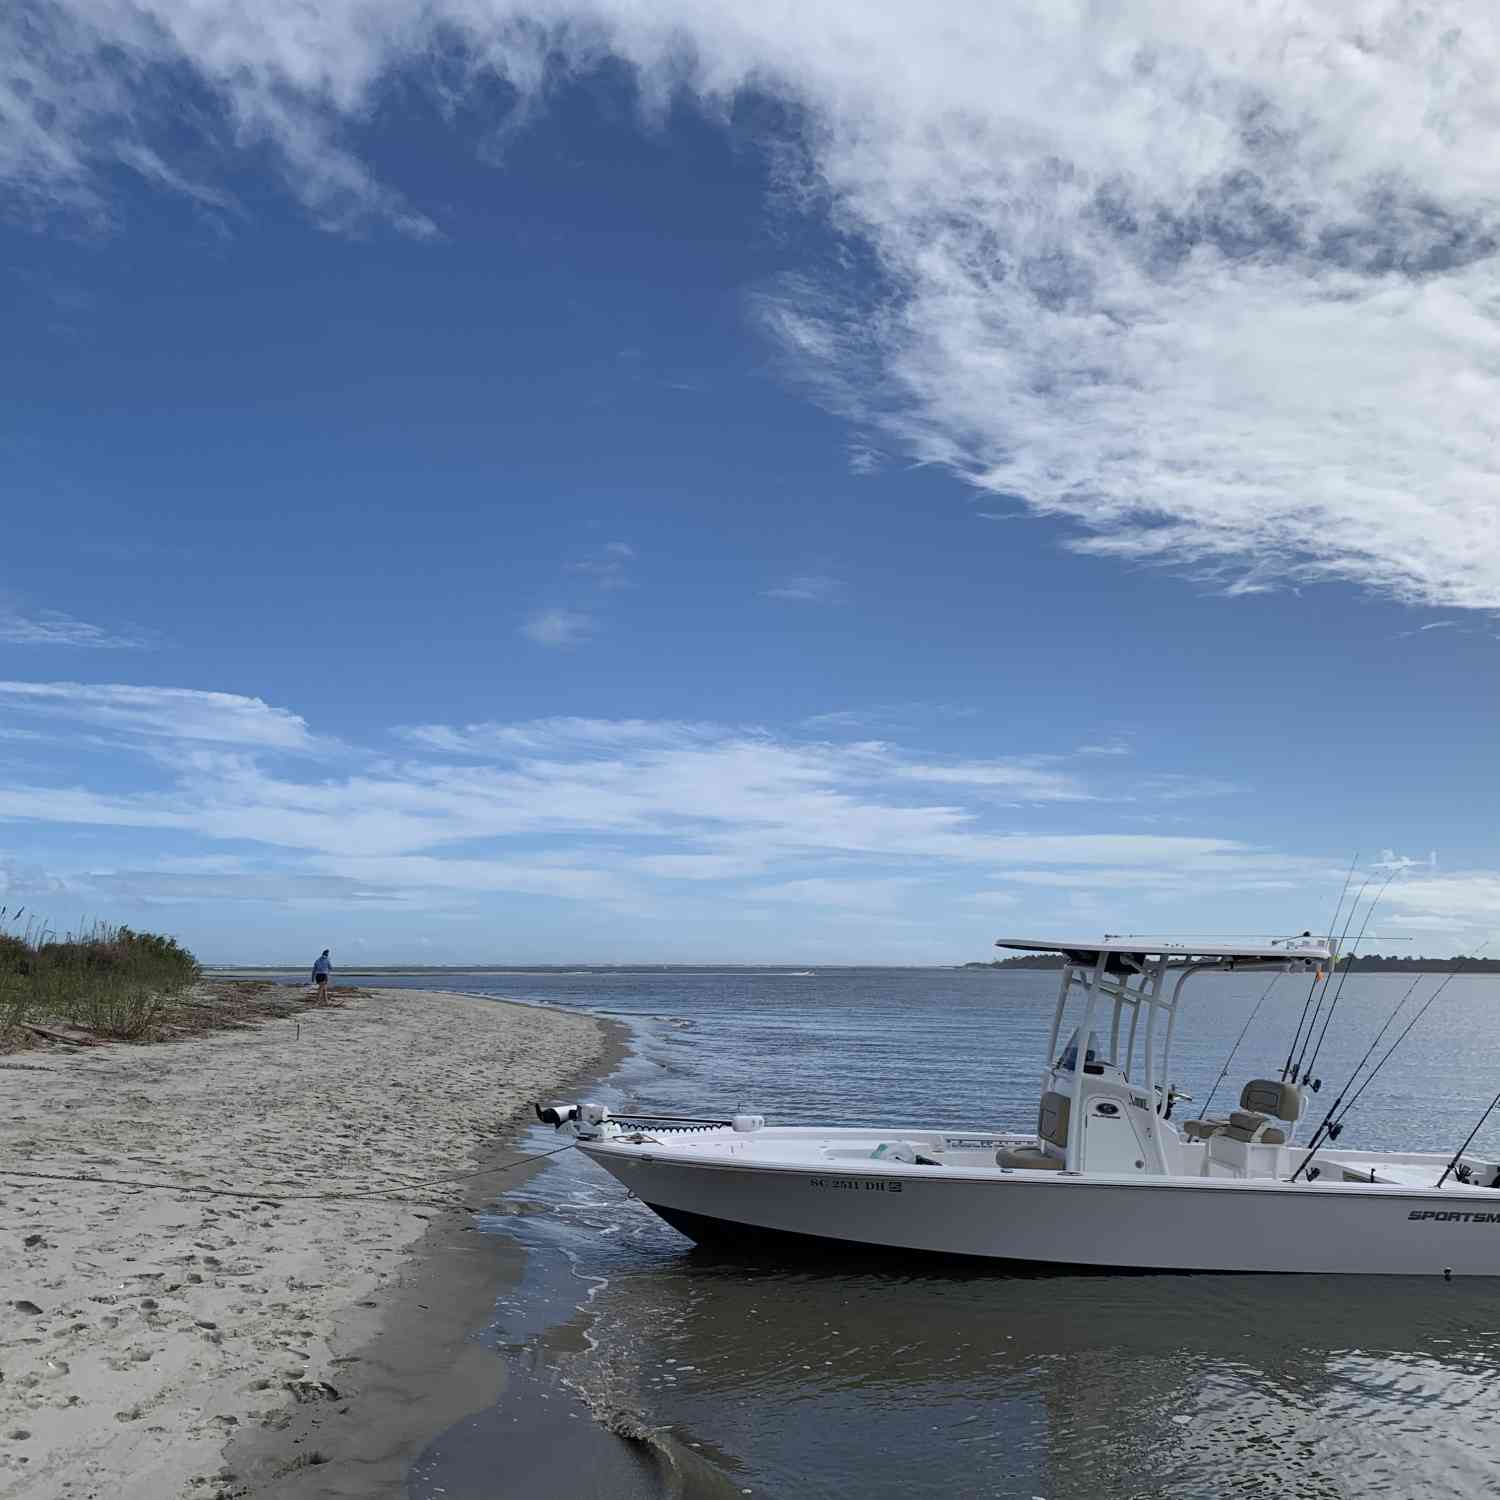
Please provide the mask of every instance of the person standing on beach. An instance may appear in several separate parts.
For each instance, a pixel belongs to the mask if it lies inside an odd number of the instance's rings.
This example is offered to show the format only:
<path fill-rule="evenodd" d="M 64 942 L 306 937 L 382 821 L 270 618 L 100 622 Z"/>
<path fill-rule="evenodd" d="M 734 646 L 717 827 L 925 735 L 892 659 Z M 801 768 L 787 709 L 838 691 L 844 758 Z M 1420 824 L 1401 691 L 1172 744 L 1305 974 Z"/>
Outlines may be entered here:
<path fill-rule="evenodd" d="M 328 949 L 325 949 L 315 961 L 312 972 L 312 980 L 317 989 L 318 996 L 322 998 L 326 996 L 331 977 L 331 962 Z"/>

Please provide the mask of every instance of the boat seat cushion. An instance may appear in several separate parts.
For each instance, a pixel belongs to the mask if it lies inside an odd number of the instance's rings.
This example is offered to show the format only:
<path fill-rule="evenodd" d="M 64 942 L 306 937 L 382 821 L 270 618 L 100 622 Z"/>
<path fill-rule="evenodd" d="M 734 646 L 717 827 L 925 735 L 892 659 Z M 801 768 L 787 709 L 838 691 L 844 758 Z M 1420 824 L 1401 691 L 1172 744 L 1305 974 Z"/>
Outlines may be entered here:
<path fill-rule="evenodd" d="M 1183 1134 L 1188 1140 L 1205 1139 L 1229 1127 L 1229 1121 L 1225 1119 L 1204 1118 L 1185 1120 L 1182 1125 Z"/>
<path fill-rule="evenodd" d="M 1231 1139 L 1240 1141 L 1274 1145 L 1284 1144 L 1286 1140 L 1285 1132 L 1271 1124 L 1267 1115 L 1239 1110 L 1231 1112 L 1229 1124 L 1225 1134 Z"/>
<path fill-rule="evenodd" d="M 1067 1096 L 1048 1090 L 1041 1095 L 1038 1122 L 1038 1137 L 1065 1150 L 1067 1146 L 1070 1117 L 1070 1100 Z"/>
<path fill-rule="evenodd" d="M 1300 1118 L 1302 1107 L 1302 1092 L 1296 1085 L 1276 1080 L 1256 1079 L 1247 1083 L 1241 1092 L 1240 1105 L 1242 1110 L 1275 1117 L 1283 1121 L 1294 1122 Z"/>
<path fill-rule="evenodd" d="M 996 1165 L 1003 1168 L 1016 1168 L 1030 1170 L 1046 1170 L 1061 1171 L 1065 1166 L 1065 1161 L 1061 1158 L 1049 1156 L 1038 1147 L 1023 1146 L 1011 1148 L 1001 1147 L 995 1154 Z"/>

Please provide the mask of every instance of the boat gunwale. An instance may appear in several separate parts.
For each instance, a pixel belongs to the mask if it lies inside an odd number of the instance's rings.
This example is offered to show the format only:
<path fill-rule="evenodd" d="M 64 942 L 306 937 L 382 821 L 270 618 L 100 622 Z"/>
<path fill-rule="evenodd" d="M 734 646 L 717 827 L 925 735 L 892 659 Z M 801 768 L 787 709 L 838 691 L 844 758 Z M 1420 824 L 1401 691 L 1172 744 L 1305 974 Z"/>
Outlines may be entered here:
<path fill-rule="evenodd" d="M 1491 1201 L 1500 1215 L 1500 1191 L 1462 1183 L 1424 1188 L 1412 1185 L 1302 1179 L 1294 1183 L 1279 1179 L 1158 1175 L 1146 1177 L 1066 1172 L 1037 1172 L 1024 1169 L 939 1167 L 883 1161 L 801 1162 L 760 1158 L 752 1161 L 705 1154 L 693 1154 L 668 1146 L 662 1155 L 648 1149 L 648 1143 L 580 1140 L 577 1145 L 587 1156 L 602 1155 L 618 1160 L 712 1171 L 807 1176 L 860 1176 L 876 1180 L 983 1185 L 1013 1185 L 1040 1188 L 1092 1188 L 1131 1191 L 1166 1189 L 1174 1191 L 1246 1191 L 1303 1197 L 1331 1194 L 1340 1198 L 1421 1199 L 1447 1203 Z"/>

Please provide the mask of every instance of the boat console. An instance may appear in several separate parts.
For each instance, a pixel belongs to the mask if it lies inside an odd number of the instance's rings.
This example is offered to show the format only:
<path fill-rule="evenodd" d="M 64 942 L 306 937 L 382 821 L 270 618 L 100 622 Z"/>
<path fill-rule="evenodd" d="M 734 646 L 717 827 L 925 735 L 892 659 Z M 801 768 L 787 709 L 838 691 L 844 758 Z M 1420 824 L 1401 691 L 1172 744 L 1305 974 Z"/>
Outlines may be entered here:
<path fill-rule="evenodd" d="M 1155 1175 L 1274 1172 L 1281 1162 L 1266 1149 L 1287 1144 L 1289 1133 L 1282 1125 L 1301 1117 L 1301 1090 L 1274 1080 L 1253 1080 L 1242 1093 L 1241 1108 L 1223 1121 L 1171 1123 L 1174 1105 L 1187 1098 L 1168 1082 L 1172 1043 L 1185 986 L 1197 974 L 1249 969 L 1307 970 L 1328 962 L 1332 949 L 1325 943 L 1292 939 L 1241 947 L 1164 944 L 1117 938 L 1076 946 L 1003 938 L 996 946 L 1059 951 L 1065 959 L 1042 1081 L 1036 1146 L 1002 1147 L 995 1160 L 1002 1169 Z M 1071 1009 L 1078 1018 L 1060 1051 L 1058 1044 Z M 1108 1043 L 1100 1040 L 1107 1019 Z"/>

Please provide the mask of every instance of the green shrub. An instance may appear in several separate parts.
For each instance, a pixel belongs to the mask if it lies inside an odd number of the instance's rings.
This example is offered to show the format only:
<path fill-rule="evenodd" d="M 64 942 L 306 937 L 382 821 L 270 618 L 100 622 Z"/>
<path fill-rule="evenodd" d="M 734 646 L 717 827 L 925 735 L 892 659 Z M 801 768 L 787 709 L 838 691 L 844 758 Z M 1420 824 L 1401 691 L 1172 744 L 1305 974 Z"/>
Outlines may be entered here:
<path fill-rule="evenodd" d="M 200 976 L 194 956 L 172 937 L 98 923 L 84 931 L 59 936 L 33 920 L 23 931 L 0 932 L 0 1040 L 12 1036 L 28 1022 L 73 1024 L 109 1036 L 136 1040 L 152 1035 L 180 993 Z"/>
<path fill-rule="evenodd" d="M 0 976 L 29 974 L 34 952 L 23 939 L 14 935 L 0 932 Z"/>

